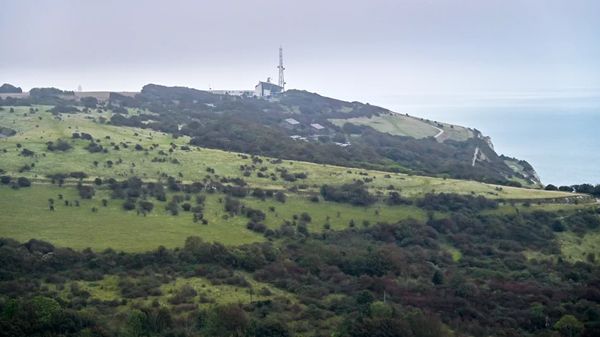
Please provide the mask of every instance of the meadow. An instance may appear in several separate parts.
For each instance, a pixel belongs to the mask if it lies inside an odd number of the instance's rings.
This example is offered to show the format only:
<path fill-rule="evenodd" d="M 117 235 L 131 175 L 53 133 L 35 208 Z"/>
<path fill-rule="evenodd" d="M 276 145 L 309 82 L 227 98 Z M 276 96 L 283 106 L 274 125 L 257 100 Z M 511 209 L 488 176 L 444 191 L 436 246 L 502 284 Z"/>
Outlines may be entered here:
<path fill-rule="evenodd" d="M 573 197 L 573 193 L 493 185 L 474 181 L 403 174 L 286 160 L 276 161 L 272 158 L 262 157 L 260 163 L 254 163 L 249 155 L 190 146 L 188 151 L 181 148 L 189 145 L 187 137 L 174 138 L 166 134 L 144 129 L 114 126 L 97 122 L 110 117 L 110 112 L 83 114 L 62 114 L 60 118 L 44 111 L 45 107 L 39 107 L 40 112 L 29 114 L 29 107 L 17 107 L 14 114 L 0 110 L 0 124 L 18 131 L 15 136 L 0 139 L 0 168 L 9 174 L 43 180 L 48 174 L 82 171 L 88 174 L 90 182 L 94 177 L 123 179 L 134 175 L 146 180 L 155 180 L 165 175 L 178 177 L 184 182 L 200 181 L 208 175 L 207 170 L 212 169 L 215 177 L 240 177 L 243 172 L 241 166 L 256 166 L 250 175 L 241 177 L 251 186 L 259 186 L 263 188 L 284 189 L 305 184 L 307 191 L 312 191 L 324 184 L 343 184 L 359 180 L 366 181 L 370 191 L 383 193 L 391 186 L 407 197 L 416 197 L 428 193 L 452 193 L 482 195 L 488 198 L 513 200 L 524 199 L 547 199 Z M 87 133 L 92 135 L 98 144 L 103 146 L 108 152 L 90 153 L 84 148 L 90 141 L 71 139 L 72 133 Z M 65 152 L 50 152 L 46 150 L 48 141 L 56 142 L 59 138 L 72 144 L 73 148 Z M 287 181 L 277 177 L 278 169 L 294 173 L 307 173 L 305 180 Z M 166 153 L 167 162 L 155 162 L 153 158 L 159 158 L 159 150 Z M 25 147 L 35 153 L 31 158 L 20 154 Z M 260 169 L 266 178 L 258 177 L 255 171 Z M 113 150 L 111 143 L 119 145 L 119 150 Z M 144 150 L 135 150 L 138 143 Z M 274 181 L 271 174 L 276 174 Z"/>
<path fill-rule="evenodd" d="M 392 135 L 412 137 L 416 139 L 436 136 L 440 129 L 444 131 L 440 136 L 444 140 L 449 139 L 459 141 L 464 141 L 474 136 L 474 132 L 469 129 L 461 126 L 429 121 L 422 119 L 406 115 L 393 113 L 378 116 L 364 117 L 358 117 L 346 119 L 330 119 L 330 121 L 338 126 L 342 127 L 345 123 L 349 123 L 361 126 L 369 126 L 381 132 L 387 133 Z"/>
<path fill-rule="evenodd" d="M 193 222 L 191 213 L 182 212 L 175 217 L 165 210 L 166 203 L 154 200 L 154 210 L 145 215 L 123 210 L 123 200 L 111 200 L 107 186 L 97 187 L 95 196 L 91 200 L 81 199 L 75 187 L 78 179 L 67 178 L 63 187 L 52 184 L 48 174 L 83 172 L 88 176 L 81 181 L 92 185 L 95 178 L 124 180 L 135 175 L 146 181 L 163 181 L 168 175 L 187 183 L 208 179 L 241 178 L 251 187 L 285 191 L 288 197 L 285 203 L 248 197 L 241 200 L 244 205 L 266 213 L 264 223 L 268 228 L 276 229 L 286 222 L 293 223 L 304 212 L 312 218 L 306 228 L 311 232 L 346 229 L 352 226 L 361 227 L 380 222 L 394 223 L 403 219 L 426 220 L 427 212 L 415 206 L 403 205 L 391 206 L 381 201 L 369 206 L 358 206 L 321 200 L 316 202 L 310 200 L 324 184 L 338 185 L 362 180 L 372 193 L 383 197 L 392 189 L 409 198 L 416 198 L 428 193 L 443 192 L 485 196 L 486 198 L 519 201 L 573 197 L 570 193 L 492 185 L 471 181 L 420 176 L 350 168 L 262 157 L 254 157 L 232 152 L 188 146 L 186 137 L 175 138 L 166 134 L 144 129 L 114 126 L 104 123 L 110 118 L 111 112 L 98 112 L 54 115 L 47 111 L 48 107 L 38 106 L 36 111 L 26 107 L 15 107 L 14 112 L 0 111 L 0 124 L 18 132 L 14 136 L 0 139 L 0 167 L 7 175 L 28 177 L 34 182 L 31 188 L 14 189 L 0 185 L 0 235 L 24 241 L 34 238 L 77 249 L 91 248 L 95 250 L 110 248 L 131 252 L 151 250 L 160 245 L 171 248 L 180 246 L 187 236 L 196 235 L 209 242 L 216 241 L 229 245 L 236 245 L 264 241 L 264 236 L 246 229 L 248 219 L 241 215 L 228 215 L 223 209 L 224 194 L 206 194 L 204 215 L 208 225 Z M 94 142 L 107 150 L 92 153 L 85 148 L 92 142 L 79 138 L 73 140 L 72 133 L 92 135 Z M 48 142 L 68 142 L 72 148 L 65 151 L 48 151 Z M 283 173 L 305 175 L 301 178 L 283 179 Z M 504 205 L 497 212 L 512 212 L 516 206 Z M 536 207 L 568 208 L 566 204 Z M 55 200 L 54 211 L 49 210 L 49 199 Z M 24 149 L 32 151 L 33 155 L 23 156 Z M 71 206 L 63 206 L 63 200 L 71 200 Z M 102 199 L 110 200 L 106 206 L 101 204 Z M 80 206 L 72 206 L 76 199 Z"/>

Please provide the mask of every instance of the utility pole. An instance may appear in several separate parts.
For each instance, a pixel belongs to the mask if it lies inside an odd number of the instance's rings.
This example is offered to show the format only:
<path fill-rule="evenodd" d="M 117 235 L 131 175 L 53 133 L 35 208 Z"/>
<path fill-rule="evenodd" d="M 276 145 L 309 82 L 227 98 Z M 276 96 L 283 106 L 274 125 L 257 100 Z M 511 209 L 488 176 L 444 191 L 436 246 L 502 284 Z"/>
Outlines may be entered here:
<path fill-rule="evenodd" d="M 282 91 L 284 91 L 285 83 L 286 85 L 284 78 L 284 71 L 285 69 L 283 65 L 283 51 L 281 46 L 279 49 L 279 63 L 278 67 L 279 73 L 278 84 L 281 88 L 282 86 Z"/>

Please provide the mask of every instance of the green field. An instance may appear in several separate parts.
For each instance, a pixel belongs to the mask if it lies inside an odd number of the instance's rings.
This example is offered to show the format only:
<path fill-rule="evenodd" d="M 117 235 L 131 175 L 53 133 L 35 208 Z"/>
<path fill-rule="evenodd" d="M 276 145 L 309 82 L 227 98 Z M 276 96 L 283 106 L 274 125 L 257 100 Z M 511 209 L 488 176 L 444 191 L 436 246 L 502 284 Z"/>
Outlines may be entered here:
<path fill-rule="evenodd" d="M 331 122 L 338 126 L 342 127 L 345 123 L 349 123 L 361 126 L 369 126 L 378 131 L 399 136 L 408 136 L 416 139 L 436 136 L 439 132 L 438 128 L 445 132 L 440 136 L 444 139 L 450 139 L 458 141 L 463 141 L 473 137 L 473 132 L 466 128 L 443 123 L 439 123 L 400 114 L 393 113 L 388 115 L 384 115 L 367 117 L 361 117 L 345 119 L 330 119 Z"/>
<path fill-rule="evenodd" d="M 123 200 L 110 200 L 108 207 L 102 207 L 101 199 L 109 199 L 109 190 L 99 187 L 93 200 L 80 200 L 80 207 L 64 206 L 58 198 L 59 194 L 72 201 L 79 199 L 75 187 L 76 179 L 68 180 L 63 188 L 51 184 L 46 175 L 55 173 L 84 172 L 90 176 L 83 181 L 89 183 L 96 177 L 122 180 L 135 175 L 147 181 L 163 180 L 167 176 L 179 177 L 183 182 L 201 181 L 206 178 L 214 179 L 242 177 L 251 187 L 286 191 L 289 200 L 284 204 L 268 199 L 264 201 L 248 197 L 241 201 L 247 206 L 259 209 L 267 214 L 265 225 L 274 229 L 304 212 L 309 213 L 312 219 L 308 226 L 310 232 L 322 232 L 326 225 L 333 230 L 348 228 L 351 222 L 358 227 L 379 222 L 395 222 L 407 218 L 426 219 L 425 211 L 413 206 L 389 206 L 381 202 L 365 207 L 321 201 L 317 203 L 309 201 L 309 196 L 317 194 L 321 185 L 349 183 L 358 180 L 364 181 L 372 193 L 383 196 L 392 188 L 406 197 L 414 198 L 430 193 L 448 192 L 483 196 L 494 199 L 527 200 L 563 198 L 574 194 L 485 184 L 473 181 L 417 176 L 285 160 L 274 164 L 272 158 L 261 157 L 261 162 L 253 162 L 250 156 L 218 150 L 192 147 L 188 150 L 181 149 L 189 140 L 150 130 L 113 126 L 100 121 L 110 117 L 110 112 L 53 115 L 45 111 L 47 107 L 37 107 L 40 112 L 30 113 L 28 107 L 16 107 L 12 114 L 7 109 L 0 111 L 0 125 L 18 131 L 15 136 L 0 139 L 0 167 L 7 175 L 28 177 L 34 181 L 33 187 L 16 190 L 0 185 L 0 236 L 9 237 L 23 241 L 33 238 L 46 240 L 57 245 L 80 249 L 90 247 L 97 250 L 109 248 L 126 251 L 144 251 L 160 246 L 179 247 L 189 235 L 198 235 L 206 241 L 218 241 L 230 245 L 235 245 L 265 240 L 264 236 L 246 229 L 247 218 L 241 216 L 227 217 L 219 200 L 225 196 L 216 194 L 207 195 L 204 215 L 210 224 L 193 223 L 191 214 L 183 212 L 176 217 L 165 212 L 164 203 L 153 200 L 156 208 L 145 217 L 122 209 Z M 80 139 L 71 139 L 74 132 L 91 134 L 108 152 L 91 153 L 84 148 L 91 142 Z M 47 150 L 47 141 L 66 140 L 73 147 L 65 152 Z M 291 182 L 280 178 L 282 169 L 292 173 L 306 173 L 308 177 Z M 48 209 L 48 198 L 57 201 L 55 212 Z M 34 156 L 22 156 L 23 149 L 33 150 Z M 143 150 L 136 150 L 134 145 L 140 145 Z M 555 209 L 565 205 L 554 204 Z M 90 211 L 94 206 L 98 212 Z"/>
<path fill-rule="evenodd" d="M 57 245 L 80 249 L 89 247 L 99 251 L 108 248 L 125 251 L 143 251 L 152 250 L 161 245 L 171 248 L 181 246 L 188 236 L 199 236 L 208 242 L 217 241 L 229 245 L 236 245 L 266 240 L 263 236 L 245 228 L 248 219 L 241 215 L 228 217 L 219 199 L 225 198 L 220 194 L 206 194 L 204 218 L 210 222 L 206 225 L 193 222 L 192 214 L 183 212 L 176 216 L 170 214 L 164 209 L 165 203 L 154 200 L 155 209 L 145 216 L 139 215 L 134 211 L 125 211 L 122 207 L 124 200 L 110 200 L 108 191 L 99 189 L 92 200 L 80 200 L 77 190 L 72 187 L 61 187 L 45 184 L 37 184 L 31 187 L 16 190 L 0 185 L 0 203 L 3 207 L 0 217 L 0 236 L 10 237 L 21 241 L 25 241 L 33 238 L 45 240 Z M 378 222 L 394 222 L 408 218 L 425 219 L 425 212 L 413 206 L 389 206 L 381 203 L 368 207 L 354 207 L 350 205 L 322 201 L 318 203 L 311 202 L 304 196 L 290 196 L 285 204 L 268 199 L 264 201 L 249 197 L 241 199 L 245 205 L 263 211 L 266 215 L 265 223 L 269 228 L 276 229 L 286 221 L 294 222 L 294 216 L 306 212 L 311 215 L 312 220 L 308 226 L 309 231 L 320 232 L 324 230 L 324 226 L 327 222 L 332 230 L 348 228 L 352 219 L 357 227 L 363 226 L 363 221 Z M 64 200 L 79 201 L 80 206 L 64 206 Z M 55 211 L 50 211 L 47 199 L 55 199 Z M 108 207 L 102 207 L 102 198 L 109 200 Z M 92 212 L 92 207 L 98 208 L 98 212 Z M 63 194 L 63 200 L 59 199 L 58 194 Z"/>
<path fill-rule="evenodd" d="M 585 261 L 594 262 L 598 262 L 600 258 L 600 232 L 597 231 L 588 233 L 582 236 L 577 236 L 575 233 L 567 232 L 560 234 L 558 240 L 561 247 L 561 254 L 568 260 L 572 262 Z"/>
<path fill-rule="evenodd" d="M 199 181 L 207 176 L 207 168 L 214 168 L 216 177 L 240 177 L 240 165 L 252 165 L 252 160 L 247 155 L 245 160 L 240 154 L 218 150 L 192 147 L 190 152 L 176 148 L 166 156 L 169 161 L 178 160 L 177 164 L 151 161 L 162 151 L 168 151 L 171 143 L 178 146 L 187 145 L 188 139 L 183 137 L 177 139 L 165 134 L 148 130 L 107 125 L 94 122 L 100 117 L 108 118 L 111 113 L 75 114 L 63 114 L 60 121 L 50 113 L 42 112 L 25 116 L 29 108 L 17 107 L 14 114 L 0 110 L 0 124 L 18 131 L 16 136 L 0 139 L 0 169 L 4 169 L 10 175 L 42 179 L 51 173 L 86 172 L 91 178 L 95 177 L 124 179 L 131 176 L 137 176 L 149 180 L 156 180 L 163 174 L 180 177 L 184 182 Z M 243 179 L 252 186 L 259 186 L 263 188 L 286 189 L 296 185 L 306 185 L 306 191 L 314 191 L 323 184 L 342 184 L 356 180 L 373 179 L 367 184 L 372 191 L 384 193 L 390 185 L 407 197 L 413 197 L 432 192 L 446 192 L 483 195 L 489 198 L 516 199 L 557 198 L 574 195 L 569 193 L 491 185 L 468 180 L 446 179 L 350 168 L 286 160 L 279 164 L 270 163 L 271 158 L 262 158 L 264 163 L 256 164 L 256 170 Z M 275 169 L 285 169 L 293 173 L 308 173 L 307 179 L 290 182 L 280 179 L 259 178 L 256 171 L 262 167 L 266 168 L 265 174 L 277 173 Z M 109 153 L 90 153 L 83 148 L 90 142 L 82 140 L 72 140 L 70 135 L 75 132 L 90 133 Z M 47 152 L 46 143 L 58 139 L 68 140 L 74 148 L 66 152 Z M 19 155 L 23 147 L 36 152 L 33 158 Z M 127 143 L 128 149 L 121 147 L 119 151 L 113 150 L 110 143 Z M 34 167 L 24 172 L 19 172 L 20 168 L 33 163 Z M 133 147 L 138 144 L 148 151 L 136 151 Z M 111 167 L 106 164 L 109 160 L 115 164 Z M 158 145 L 152 150 L 148 150 L 152 144 Z"/>

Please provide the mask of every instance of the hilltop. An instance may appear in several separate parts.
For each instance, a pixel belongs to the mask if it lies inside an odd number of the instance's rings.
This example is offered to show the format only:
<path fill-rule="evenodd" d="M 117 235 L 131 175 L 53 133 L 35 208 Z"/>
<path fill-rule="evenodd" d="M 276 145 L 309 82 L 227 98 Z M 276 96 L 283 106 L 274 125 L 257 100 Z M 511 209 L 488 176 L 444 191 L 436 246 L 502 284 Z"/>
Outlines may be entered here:
<path fill-rule="evenodd" d="M 30 96 L 21 96 L 18 100 L 7 98 L 7 104 L 71 104 L 80 100 L 91 99 L 105 103 L 117 113 L 111 120 L 111 124 L 147 128 L 179 136 L 190 136 L 190 144 L 206 147 L 288 159 L 397 172 L 475 180 L 506 185 L 539 186 L 540 182 L 533 168 L 528 163 L 496 154 L 489 139 L 476 130 L 393 112 L 387 109 L 358 102 L 346 102 L 299 90 L 290 90 L 269 99 L 214 94 L 206 91 L 180 87 L 167 87 L 151 84 L 144 86 L 140 93 L 91 93 L 53 92 L 48 89 L 33 89 Z M 123 114 L 126 108 L 138 109 L 142 112 L 134 116 Z"/>

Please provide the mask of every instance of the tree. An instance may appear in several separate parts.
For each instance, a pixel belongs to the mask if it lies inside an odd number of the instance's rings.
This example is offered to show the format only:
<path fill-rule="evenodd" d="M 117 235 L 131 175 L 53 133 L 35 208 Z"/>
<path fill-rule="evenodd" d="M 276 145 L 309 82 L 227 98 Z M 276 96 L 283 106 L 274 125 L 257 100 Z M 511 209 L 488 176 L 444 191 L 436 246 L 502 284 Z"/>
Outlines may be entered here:
<path fill-rule="evenodd" d="M 62 310 L 60 304 L 54 299 L 42 296 L 35 296 L 31 301 L 31 307 L 34 311 L 37 321 L 45 325 L 50 323 Z"/>
<path fill-rule="evenodd" d="M 146 323 L 147 318 L 145 313 L 137 309 L 134 309 L 129 312 L 129 314 L 127 318 L 125 336 L 132 337 L 136 337 L 144 335 L 144 326 Z"/>
<path fill-rule="evenodd" d="M 563 336 L 568 337 L 572 337 L 579 336 L 582 332 L 584 328 L 583 323 L 578 320 L 575 316 L 568 314 L 562 316 L 560 320 L 554 325 L 554 329 L 559 331 Z"/>
<path fill-rule="evenodd" d="M 547 184 L 549 185 L 546 185 L 544 189 L 548 191 L 557 191 L 558 189 L 555 185 L 551 184 Z"/>
<path fill-rule="evenodd" d="M 436 285 L 440 285 L 444 283 L 444 277 L 442 272 L 438 270 L 436 270 L 433 275 L 432 279 L 432 283 Z"/>
<path fill-rule="evenodd" d="M 22 89 L 20 87 L 16 87 L 10 84 L 6 83 L 5 83 L 1 86 L 0 87 L 0 93 L 22 93 Z"/>
<path fill-rule="evenodd" d="M 98 102 L 97 98 L 93 97 L 82 97 L 80 100 L 80 101 L 84 107 L 89 108 L 96 108 Z"/>
<path fill-rule="evenodd" d="M 291 336 L 290 332 L 284 322 L 279 321 L 275 320 L 266 320 L 262 319 L 254 322 L 253 331 L 249 336 L 258 337 L 287 337 Z"/>
<path fill-rule="evenodd" d="M 73 147 L 67 142 L 59 139 L 58 141 L 54 142 L 48 142 L 47 147 L 48 151 L 59 151 L 64 152 L 69 150 Z"/>
<path fill-rule="evenodd" d="M 283 203 L 285 203 L 285 202 L 287 198 L 286 194 L 280 191 L 278 191 L 274 196 L 276 201 Z"/>
<path fill-rule="evenodd" d="M 204 328 L 207 336 L 242 336 L 249 324 L 249 320 L 245 311 L 237 304 L 228 304 L 219 306 L 209 312 L 206 319 L 206 324 Z"/>

